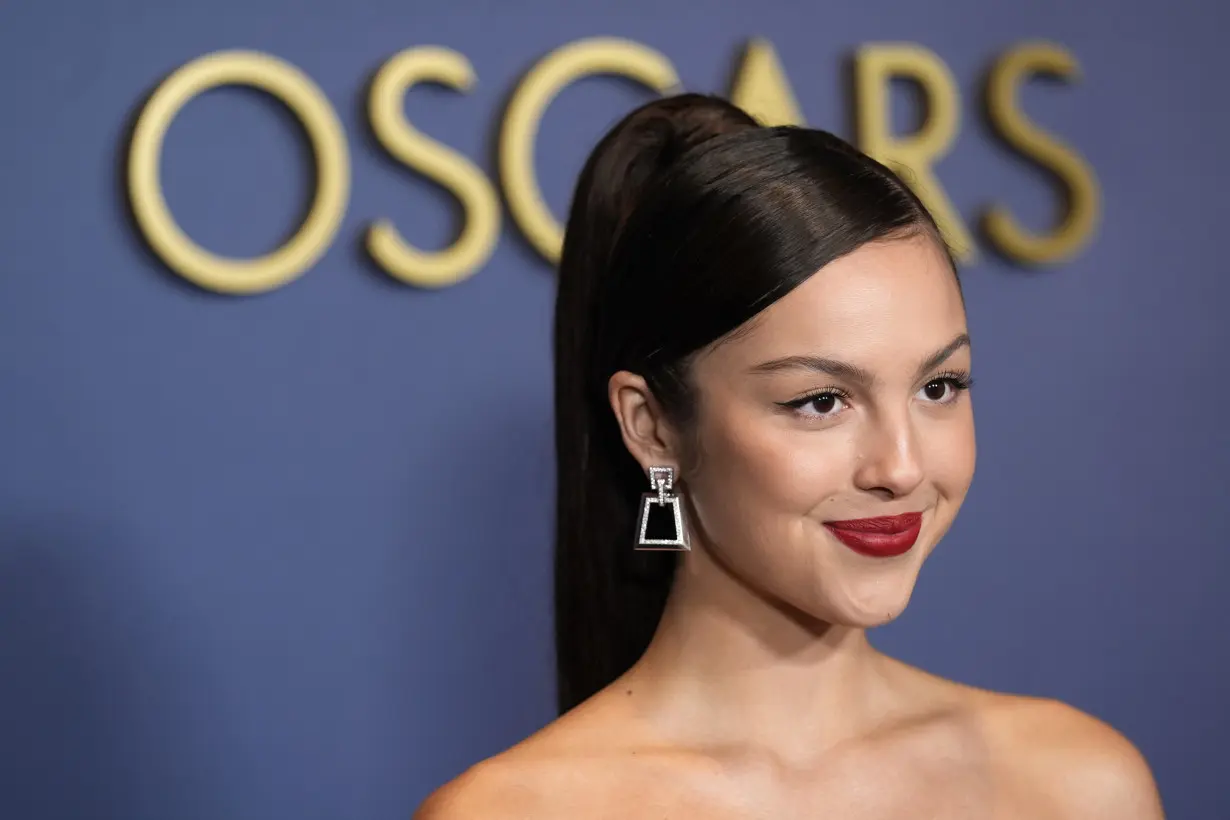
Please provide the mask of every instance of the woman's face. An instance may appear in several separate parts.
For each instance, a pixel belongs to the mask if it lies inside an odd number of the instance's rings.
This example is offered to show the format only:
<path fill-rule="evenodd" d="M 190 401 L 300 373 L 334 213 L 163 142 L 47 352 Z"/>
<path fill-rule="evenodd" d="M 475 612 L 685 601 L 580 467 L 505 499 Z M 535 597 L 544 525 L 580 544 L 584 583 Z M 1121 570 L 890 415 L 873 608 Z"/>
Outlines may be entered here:
<path fill-rule="evenodd" d="M 950 266 L 932 239 L 921 237 L 870 244 L 831 264 L 758 316 L 747 331 L 698 355 L 691 374 L 699 396 L 696 465 L 682 476 L 692 505 L 694 538 L 733 574 L 763 593 L 829 623 L 868 627 L 890 621 L 905 608 L 923 562 L 949 528 L 972 480 L 975 464 L 975 431 L 968 382 L 971 363 L 964 307 Z"/>

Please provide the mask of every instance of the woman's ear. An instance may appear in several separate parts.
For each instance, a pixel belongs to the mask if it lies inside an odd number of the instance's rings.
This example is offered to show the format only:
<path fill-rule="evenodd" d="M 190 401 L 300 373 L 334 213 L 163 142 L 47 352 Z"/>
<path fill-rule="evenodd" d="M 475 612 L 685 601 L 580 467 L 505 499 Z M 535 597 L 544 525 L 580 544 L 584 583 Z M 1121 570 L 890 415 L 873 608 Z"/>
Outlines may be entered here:
<path fill-rule="evenodd" d="M 626 371 L 620 371 L 612 375 L 608 383 L 608 398 L 619 425 L 626 448 L 646 472 L 650 466 L 674 466 L 678 472 L 682 454 L 679 450 L 680 439 L 667 420 L 660 406 L 642 376 Z"/>

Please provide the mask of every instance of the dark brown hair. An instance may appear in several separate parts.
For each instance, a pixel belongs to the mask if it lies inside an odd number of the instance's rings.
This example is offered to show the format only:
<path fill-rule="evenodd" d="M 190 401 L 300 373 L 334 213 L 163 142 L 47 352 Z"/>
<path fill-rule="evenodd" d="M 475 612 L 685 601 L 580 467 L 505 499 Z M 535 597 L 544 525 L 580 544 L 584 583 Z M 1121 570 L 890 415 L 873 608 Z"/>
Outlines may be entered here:
<path fill-rule="evenodd" d="M 621 369 L 641 374 L 672 421 L 685 428 L 696 408 L 687 373 L 690 356 L 731 333 L 827 264 L 869 242 L 924 231 L 939 239 L 938 228 L 918 198 L 895 174 L 834 135 L 815 129 L 760 126 L 742 110 L 716 97 L 688 94 L 650 102 L 625 117 L 596 146 L 579 177 L 569 215 L 560 265 L 554 329 L 557 490 L 555 566 L 555 619 L 559 710 L 567 711 L 623 674 L 644 653 L 660 619 L 674 572 L 675 553 L 632 550 L 637 503 L 648 487 L 647 477 L 625 448 L 606 394 L 609 377 Z"/>

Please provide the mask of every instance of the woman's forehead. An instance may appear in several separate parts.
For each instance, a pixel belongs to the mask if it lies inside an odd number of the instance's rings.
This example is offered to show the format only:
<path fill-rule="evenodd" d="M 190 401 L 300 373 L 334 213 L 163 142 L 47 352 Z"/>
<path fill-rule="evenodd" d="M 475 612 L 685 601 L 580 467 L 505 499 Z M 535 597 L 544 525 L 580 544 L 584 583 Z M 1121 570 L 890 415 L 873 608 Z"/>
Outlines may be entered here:
<path fill-rule="evenodd" d="M 947 259 L 928 238 L 868 244 L 830 264 L 759 314 L 747 327 L 713 350 L 713 356 L 751 366 L 764 357 L 811 354 L 848 358 L 907 357 L 926 354 L 946 345 L 965 330 L 966 318 L 959 288 Z"/>

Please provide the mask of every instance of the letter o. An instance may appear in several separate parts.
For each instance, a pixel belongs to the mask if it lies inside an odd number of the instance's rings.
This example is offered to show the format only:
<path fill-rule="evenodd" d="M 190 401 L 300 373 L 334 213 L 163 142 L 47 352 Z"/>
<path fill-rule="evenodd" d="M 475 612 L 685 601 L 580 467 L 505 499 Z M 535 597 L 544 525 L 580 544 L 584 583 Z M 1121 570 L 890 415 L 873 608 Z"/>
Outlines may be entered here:
<path fill-rule="evenodd" d="M 130 199 L 136 222 L 155 253 L 175 272 L 205 289 L 232 294 L 247 294 L 271 290 L 292 281 L 313 265 L 327 251 L 339 228 L 349 200 L 350 168 L 346 137 L 340 121 L 324 93 L 306 74 L 287 62 L 266 54 L 248 51 L 224 51 L 205 55 L 177 69 L 154 91 L 136 122 L 129 151 L 128 180 Z M 160 174 L 161 155 L 166 132 L 181 108 L 202 92 L 225 85 L 248 85 L 274 96 L 292 111 L 307 133 L 315 157 L 316 189 L 310 211 L 294 236 L 273 252 L 250 260 L 220 257 L 200 247 L 177 225 L 163 195 Z"/>

